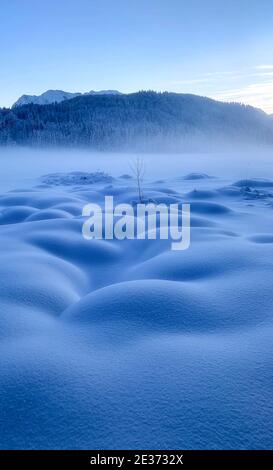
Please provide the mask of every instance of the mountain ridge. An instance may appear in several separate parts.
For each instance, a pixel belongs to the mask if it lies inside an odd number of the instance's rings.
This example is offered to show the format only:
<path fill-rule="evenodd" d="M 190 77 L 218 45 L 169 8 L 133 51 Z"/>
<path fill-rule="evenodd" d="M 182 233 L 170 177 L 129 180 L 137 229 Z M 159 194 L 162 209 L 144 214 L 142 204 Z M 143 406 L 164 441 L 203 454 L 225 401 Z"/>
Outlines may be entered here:
<path fill-rule="evenodd" d="M 273 145 L 273 130 L 272 119 L 263 110 L 236 103 L 226 103 L 195 95 L 148 91 L 142 91 L 138 93 L 114 95 L 116 94 L 82 95 L 60 102 L 46 105 L 28 104 L 10 109 L 0 109 L 0 144 L 7 145 L 84 147 L 100 150 L 169 151 L 183 151 L 189 149 L 209 149 L 223 142 L 233 145 L 239 143 L 250 145 L 254 143 Z"/>
<path fill-rule="evenodd" d="M 44 105 L 56 103 L 59 103 L 68 99 L 72 99 L 78 96 L 95 95 L 104 95 L 121 94 L 121 92 L 114 90 L 104 90 L 96 91 L 92 90 L 89 92 L 84 93 L 76 92 L 75 93 L 71 92 L 66 92 L 62 90 L 48 90 L 39 95 L 29 95 L 25 94 L 20 97 L 12 106 L 12 108 L 29 104 L 35 104 Z"/>

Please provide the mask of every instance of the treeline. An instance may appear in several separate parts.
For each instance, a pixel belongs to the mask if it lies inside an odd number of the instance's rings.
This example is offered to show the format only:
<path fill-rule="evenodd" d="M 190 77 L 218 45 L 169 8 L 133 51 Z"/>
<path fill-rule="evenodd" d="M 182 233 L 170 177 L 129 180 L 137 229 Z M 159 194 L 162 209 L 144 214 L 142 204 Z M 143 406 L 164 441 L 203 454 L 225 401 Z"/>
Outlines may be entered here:
<path fill-rule="evenodd" d="M 193 95 L 169 93 L 156 93 L 151 91 L 124 95 L 82 96 L 56 104 L 38 105 L 31 104 L 8 109 L 0 109 L 0 145 L 56 146 L 87 147 L 100 150 L 140 149 L 149 150 L 174 150 L 200 143 L 209 143 L 225 141 L 250 143 L 255 142 L 273 144 L 273 127 L 271 118 L 261 111 L 251 107 L 234 103 L 228 104 Z"/>

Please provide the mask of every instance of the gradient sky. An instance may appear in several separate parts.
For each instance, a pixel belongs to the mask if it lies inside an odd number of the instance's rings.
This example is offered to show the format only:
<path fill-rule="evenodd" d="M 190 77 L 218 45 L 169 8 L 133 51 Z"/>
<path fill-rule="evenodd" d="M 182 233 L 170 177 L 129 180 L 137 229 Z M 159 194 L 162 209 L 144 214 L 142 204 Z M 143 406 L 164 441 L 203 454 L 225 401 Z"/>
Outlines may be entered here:
<path fill-rule="evenodd" d="M 205 95 L 227 101 L 238 101 L 251 104 L 273 114 L 273 0 L 86 0 L 0 0 L 0 64 L 0 106 L 10 106 L 21 94 L 39 94 L 49 89 L 59 89 L 84 92 L 93 89 L 117 89 L 123 92 L 131 92 L 143 89 L 165 90 Z"/>

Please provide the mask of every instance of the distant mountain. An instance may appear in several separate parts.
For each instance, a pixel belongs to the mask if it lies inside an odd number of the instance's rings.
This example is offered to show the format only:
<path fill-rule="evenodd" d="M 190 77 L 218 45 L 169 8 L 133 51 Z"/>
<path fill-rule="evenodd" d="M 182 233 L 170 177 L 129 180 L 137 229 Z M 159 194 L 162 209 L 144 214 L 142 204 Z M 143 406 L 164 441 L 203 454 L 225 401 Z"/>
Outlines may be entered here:
<path fill-rule="evenodd" d="M 31 104 L 46 105 L 55 103 L 59 103 L 66 100 L 74 98 L 78 96 L 91 95 L 108 95 L 121 94 L 120 92 L 115 90 L 111 90 L 91 91 L 83 94 L 81 93 L 73 93 L 67 92 L 60 90 L 49 90 L 39 95 L 22 95 L 13 105 L 13 107 L 23 106 L 24 105 Z"/>
<path fill-rule="evenodd" d="M 92 149 L 107 150 L 168 151 L 201 150 L 210 149 L 227 144 L 233 147 L 238 144 L 273 144 L 273 126 L 271 117 L 259 109 L 239 104 L 218 102 L 211 99 L 194 95 L 169 93 L 157 93 L 152 91 L 129 94 L 93 94 L 81 95 L 45 106 L 29 104 L 8 109 L 0 109 L 0 145 L 56 146 L 87 147 Z"/>
<path fill-rule="evenodd" d="M 98 91 L 90 90 L 92 91 L 82 94 L 82 96 L 89 95 L 121 95 L 124 93 L 122 93 L 117 90 L 102 90 Z"/>

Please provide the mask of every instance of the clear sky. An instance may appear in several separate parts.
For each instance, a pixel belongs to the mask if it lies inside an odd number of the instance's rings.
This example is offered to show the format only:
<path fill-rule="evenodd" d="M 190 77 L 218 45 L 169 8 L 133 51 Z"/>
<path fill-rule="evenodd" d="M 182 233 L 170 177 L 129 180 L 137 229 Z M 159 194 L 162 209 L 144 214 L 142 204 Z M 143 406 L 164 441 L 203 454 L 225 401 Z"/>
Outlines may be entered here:
<path fill-rule="evenodd" d="M 21 94 L 39 94 L 49 89 L 62 89 L 66 91 L 84 91 L 104 89 L 117 89 L 123 92 L 131 92 L 143 89 L 165 90 L 206 95 L 218 99 L 248 103 L 273 113 L 273 0 L 51 0 L 0 0 L 0 106 L 10 106 Z"/>

